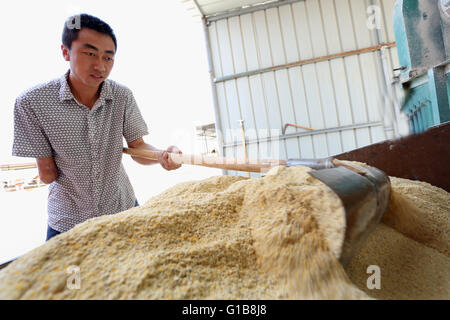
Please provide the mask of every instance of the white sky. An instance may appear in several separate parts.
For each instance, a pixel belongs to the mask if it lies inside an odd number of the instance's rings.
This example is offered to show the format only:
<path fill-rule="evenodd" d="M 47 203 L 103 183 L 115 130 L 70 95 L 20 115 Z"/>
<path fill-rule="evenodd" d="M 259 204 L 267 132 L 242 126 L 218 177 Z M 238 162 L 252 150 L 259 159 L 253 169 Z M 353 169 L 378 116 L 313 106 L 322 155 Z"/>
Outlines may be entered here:
<path fill-rule="evenodd" d="M 34 162 L 34 159 L 11 157 L 13 134 L 13 110 L 15 98 L 23 91 L 35 85 L 61 76 L 69 67 L 68 62 L 64 61 L 60 50 L 62 26 L 69 15 L 82 12 L 92 14 L 107 22 L 114 30 L 118 43 L 118 49 L 110 78 L 129 87 L 133 92 L 151 133 L 143 139 L 159 148 L 165 148 L 172 144 L 176 145 L 185 153 L 197 154 L 201 152 L 194 130 L 195 125 L 214 122 L 214 116 L 204 37 L 201 23 L 187 12 L 178 0 L 154 1 L 93 0 L 87 1 L 59 1 L 42 0 L 38 1 L 9 1 L 0 3 L 0 32 L 2 47 L 0 51 L 0 126 L 1 130 L 0 149 L 0 164 Z M 19 241 L 30 242 L 29 249 L 37 242 L 41 241 L 35 231 L 37 223 L 27 223 L 30 211 L 41 217 L 40 229 L 45 228 L 47 192 L 37 192 L 38 196 L 29 194 L 36 191 L 25 192 L 3 193 L 0 225 L 4 226 L 0 240 L 0 262 L 7 256 L 13 256 L 27 246 Z M 179 182 L 198 179 L 221 174 L 220 170 L 189 166 L 170 172 L 165 171 L 159 166 L 142 166 L 132 161 L 129 156 L 124 155 L 124 165 L 134 187 L 138 200 L 142 204 L 152 196 Z M 17 228 L 22 214 L 25 226 L 19 234 L 4 234 L 9 230 Z M 23 208 L 17 211 L 17 200 L 29 200 L 29 211 Z M 4 242 L 16 236 L 16 245 L 5 248 Z M 14 219 L 8 219 L 8 215 L 2 213 L 14 213 Z"/>

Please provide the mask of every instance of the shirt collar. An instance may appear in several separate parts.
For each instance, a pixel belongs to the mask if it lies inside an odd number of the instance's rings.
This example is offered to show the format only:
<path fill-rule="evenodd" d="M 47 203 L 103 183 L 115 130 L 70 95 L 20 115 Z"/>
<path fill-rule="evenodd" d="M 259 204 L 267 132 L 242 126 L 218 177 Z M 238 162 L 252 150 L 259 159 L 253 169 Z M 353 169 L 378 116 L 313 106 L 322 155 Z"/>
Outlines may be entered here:
<path fill-rule="evenodd" d="M 68 83 L 68 77 L 70 73 L 70 68 L 60 79 L 60 84 L 59 97 L 61 101 L 75 99 L 71 91 L 70 87 Z M 111 88 L 111 84 L 110 84 L 108 79 L 107 79 L 103 81 L 100 94 L 99 100 L 103 102 L 106 100 L 112 100 L 113 96 Z"/>

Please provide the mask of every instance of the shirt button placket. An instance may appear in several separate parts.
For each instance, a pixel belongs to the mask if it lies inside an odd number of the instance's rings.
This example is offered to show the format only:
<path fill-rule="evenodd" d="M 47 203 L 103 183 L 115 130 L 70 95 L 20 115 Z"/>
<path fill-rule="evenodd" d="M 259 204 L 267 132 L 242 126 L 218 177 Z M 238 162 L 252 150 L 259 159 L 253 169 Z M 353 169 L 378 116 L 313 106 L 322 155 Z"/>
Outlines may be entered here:
<path fill-rule="evenodd" d="M 96 159 L 96 152 L 95 133 L 95 129 L 93 115 L 89 114 L 88 117 L 89 134 L 90 138 L 91 153 L 92 175 L 92 184 L 93 192 L 94 204 L 96 208 L 98 205 L 98 167 Z"/>
<path fill-rule="evenodd" d="M 92 142 L 93 140 L 92 146 L 93 144 L 93 163 L 94 163 L 96 167 L 95 178 L 95 189 L 97 198 L 96 199 L 97 210 L 98 210 L 100 214 L 101 208 L 101 201 L 99 191 L 101 189 L 100 172 L 100 165 L 101 165 L 98 160 L 99 159 L 98 154 L 98 138 L 94 133 L 93 137 Z M 94 115 L 92 116 L 93 122 L 93 126 L 92 124 L 93 131 L 95 134 L 95 127 L 96 129 Z"/>

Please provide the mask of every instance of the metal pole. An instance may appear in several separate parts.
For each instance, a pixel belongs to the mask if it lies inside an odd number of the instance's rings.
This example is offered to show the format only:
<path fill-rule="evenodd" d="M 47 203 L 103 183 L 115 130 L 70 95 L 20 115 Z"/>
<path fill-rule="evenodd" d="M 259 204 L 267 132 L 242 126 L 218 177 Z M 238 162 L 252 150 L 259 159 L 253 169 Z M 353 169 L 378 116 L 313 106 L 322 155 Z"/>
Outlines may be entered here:
<path fill-rule="evenodd" d="M 386 52 L 387 46 L 382 45 L 382 39 L 381 30 L 373 27 L 372 32 L 373 36 L 377 45 L 381 45 L 377 55 L 378 60 L 377 67 L 379 75 L 377 78 L 379 83 L 383 100 L 379 108 L 381 120 L 383 121 L 385 134 L 387 139 L 398 137 L 398 126 L 394 102 L 392 86 L 389 80 L 390 76 L 387 63 Z M 381 7 L 377 0 L 369 0 L 365 3 L 371 6 Z M 383 79 L 379 79 L 381 75 Z M 387 115 L 389 119 L 386 119 Z"/>
<path fill-rule="evenodd" d="M 209 151 L 207 140 L 206 131 L 203 132 L 205 140 L 206 152 L 208 155 Z"/>
<path fill-rule="evenodd" d="M 213 102 L 215 117 L 216 134 L 218 146 L 218 150 L 219 156 L 225 157 L 222 129 L 220 116 L 218 99 L 217 94 L 216 85 L 214 81 L 214 69 L 211 51 L 210 37 L 209 36 L 207 21 L 196 0 L 193 0 L 199 11 L 202 15 L 202 21 L 203 27 L 206 46 L 207 55 L 209 71 L 212 91 Z M 222 170 L 222 175 L 228 175 L 228 170 Z"/>
<path fill-rule="evenodd" d="M 240 125 L 241 133 L 242 145 L 244 153 L 244 160 L 247 164 L 248 157 L 247 155 L 246 142 L 244 126 L 244 123 L 243 125 L 244 120 L 240 119 L 242 120 L 238 120 L 238 121 Z M 250 178 L 250 174 L 251 173 L 247 172 L 247 177 Z"/>

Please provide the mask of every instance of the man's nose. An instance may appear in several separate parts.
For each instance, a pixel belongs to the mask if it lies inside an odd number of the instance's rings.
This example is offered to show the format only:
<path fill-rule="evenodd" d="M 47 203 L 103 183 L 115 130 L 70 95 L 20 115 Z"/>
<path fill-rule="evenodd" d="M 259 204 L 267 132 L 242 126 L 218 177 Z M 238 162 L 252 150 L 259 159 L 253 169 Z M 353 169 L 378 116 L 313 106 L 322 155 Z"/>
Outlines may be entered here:
<path fill-rule="evenodd" d="M 106 67 L 104 62 L 102 58 L 100 57 L 99 57 L 94 61 L 93 68 L 94 66 L 94 70 L 101 72 L 105 72 L 106 71 Z"/>

